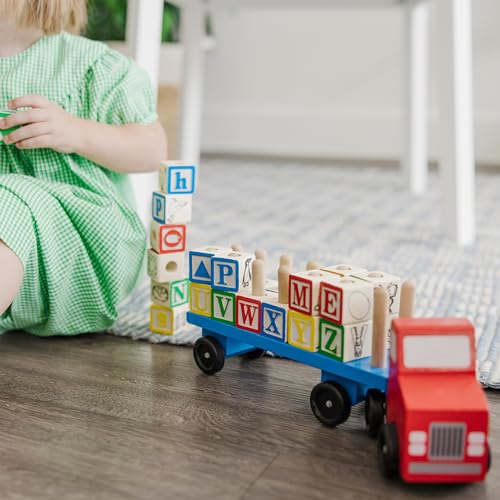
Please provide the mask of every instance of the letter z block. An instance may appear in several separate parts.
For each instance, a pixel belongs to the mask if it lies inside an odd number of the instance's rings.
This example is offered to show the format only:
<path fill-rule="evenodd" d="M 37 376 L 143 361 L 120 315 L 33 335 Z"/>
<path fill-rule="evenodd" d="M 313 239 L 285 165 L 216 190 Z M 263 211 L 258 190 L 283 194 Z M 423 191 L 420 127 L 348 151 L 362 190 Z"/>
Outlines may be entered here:
<path fill-rule="evenodd" d="M 173 309 L 153 304 L 150 308 L 150 329 L 152 332 L 164 335 L 171 335 L 187 324 L 186 317 L 186 309 L 185 307 Z"/>
<path fill-rule="evenodd" d="M 153 193 L 152 198 L 152 217 L 154 221 L 160 224 L 173 224 L 186 223 L 192 221 L 192 195 L 167 195 L 164 193 L 158 191 Z"/>
<path fill-rule="evenodd" d="M 372 347 L 372 322 L 367 322 L 348 325 L 337 325 L 326 320 L 320 318 L 320 342 L 319 351 L 323 354 L 333 358 L 339 361 L 345 362 L 370 356 Z"/>
<path fill-rule="evenodd" d="M 334 283 L 340 281 L 341 278 L 337 275 L 319 270 L 313 270 L 309 271 L 301 272 L 291 274 L 289 280 L 289 308 L 294 311 L 311 316 L 317 316 L 319 313 L 320 283 L 324 281 Z"/>
<path fill-rule="evenodd" d="M 185 252 L 186 240 L 186 225 L 161 225 L 154 221 L 151 224 L 151 245 L 153 249 L 160 254 L 181 252 Z"/>
<path fill-rule="evenodd" d="M 211 288 L 232 292 L 242 292 L 250 289 L 252 282 L 251 266 L 256 257 L 253 254 L 230 251 L 229 252 L 212 257 L 211 262 Z"/>
<path fill-rule="evenodd" d="M 210 286 L 196 283 L 191 283 L 190 288 L 190 309 L 193 313 L 208 317 L 212 317 L 212 304 L 211 293 L 212 291 Z"/>
<path fill-rule="evenodd" d="M 176 253 L 158 254 L 153 249 L 149 249 L 147 256 L 147 264 L 148 274 L 152 280 L 161 283 L 166 283 L 184 278 L 184 252 Z"/>
<path fill-rule="evenodd" d="M 325 281 L 320 284 L 320 316 L 336 324 L 349 324 L 372 320 L 373 308 L 373 292 L 374 288 L 372 284 L 353 277 L 344 277 L 334 284 Z"/>
<path fill-rule="evenodd" d="M 235 294 L 212 289 L 212 318 L 219 321 L 234 325 L 235 319 L 236 303 L 235 305 L 236 298 Z"/>
<path fill-rule="evenodd" d="M 166 283 L 159 283 L 155 281 L 151 281 L 151 299 L 153 303 L 166 307 L 173 308 L 189 303 L 189 282 L 187 278 L 184 279 Z"/>
<path fill-rule="evenodd" d="M 314 352 L 318 350 L 319 340 L 319 317 L 315 316 L 310 316 L 299 313 L 295 311 L 289 311 L 288 316 L 288 342 L 289 344 L 307 351 Z"/>
<path fill-rule="evenodd" d="M 196 168 L 194 165 L 186 164 L 182 162 L 161 162 L 160 171 L 160 189 L 163 193 L 171 195 L 172 194 L 192 194 L 195 192 L 196 172 Z"/>
<path fill-rule="evenodd" d="M 262 304 L 260 300 L 243 295 L 238 294 L 236 297 L 236 319 L 235 326 L 242 329 L 257 333 L 261 333 L 261 316 Z"/>
<path fill-rule="evenodd" d="M 232 249 L 213 246 L 206 246 L 189 251 L 189 278 L 192 282 L 211 285 L 211 258 L 217 255 L 226 253 L 231 251 Z"/>

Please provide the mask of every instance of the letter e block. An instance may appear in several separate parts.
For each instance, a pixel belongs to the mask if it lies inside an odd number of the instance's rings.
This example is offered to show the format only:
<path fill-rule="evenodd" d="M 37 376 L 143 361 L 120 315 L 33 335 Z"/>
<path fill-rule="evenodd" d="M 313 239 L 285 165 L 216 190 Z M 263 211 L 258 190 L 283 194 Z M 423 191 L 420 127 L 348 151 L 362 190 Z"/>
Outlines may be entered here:
<path fill-rule="evenodd" d="M 192 195 L 167 195 L 164 193 L 156 191 L 158 192 L 153 192 L 152 199 L 152 217 L 154 221 L 160 224 L 177 224 L 190 222 L 192 218 Z"/>
<path fill-rule="evenodd" d="M 213 246 L 206 246 L 189 251 L 189 278 L 192 282 L 204 284 L 211 284 L 211 258 L 217 255 L 226 253 L 231 251 L 232 249 Z"/>
<path fill-rule="evenodd" d="M 236 327 L 256 333 L 260 333 L 261 329 L 261 308 L 262 306 L 261 301 L 244 295 L 236 295 Z"/>
<path fill-rule="evenodd" d="M 212 317 L 212 306 L 211 293 L 212 291 L 210 286 L 196 283 L 191 283 L 190 288 L 190 309 L 193 313 L 208 317 Z"/>
<path fill-rule="evenodd" d="M 160 171 L 160 190 L 166 194 L 193 194 L 195 191 L 196 169 L 194 165 L 185 164 L 181 162 L 161 162 Z"/>
<path fill-rule="evenodd" d="M 242 292 L 251 288 L 252 281 L 251 266 L 255 256 L 249 253 L 244 253 L 229 251 L 229 252 L 212 257 L 211 262 L 211 284 L 212 288 L 232 292 Z"/>
<path fill-rule="evenodd" d="M 236 299 L 235 294 L 213 289 L 212 292 L 212 318 L 219 321 L 230 324 L 235 324 L 235 301 Z"/>
<path fill-rule="evenodd" d="M 319 340 L 319 317 L 315 316 L 310 316 L 299 313 L 295 311 L 289 311 L 288 316 L 288 342 L 289 344 L 307 351 L 314 352 L 318 350 Z"/>

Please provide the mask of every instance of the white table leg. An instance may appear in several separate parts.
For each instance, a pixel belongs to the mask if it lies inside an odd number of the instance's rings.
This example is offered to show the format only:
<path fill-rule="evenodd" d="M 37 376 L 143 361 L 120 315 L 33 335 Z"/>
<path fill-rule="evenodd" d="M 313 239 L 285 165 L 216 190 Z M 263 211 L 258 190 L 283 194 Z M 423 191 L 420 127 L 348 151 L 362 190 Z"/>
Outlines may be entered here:
<path fill-rule="evenodd" d="M 475 187 L 473 121 L 472 72 L 471 26 L 471 0 L 440 0 L 435 3 L 438 18 L 439 76 L 439 118 L 440 169 L 442 188 L 443 220 L 447 234 L 461 245 L 473 244 L 475 237 Z"/>
<path fill-rule="evenodd" d="M 418 195 L 426 191 L 427 183 L 427 142 L 428 106 L 427 97 L 429 60 L 428 55 L 428 40 L 429 4 L 427 0 L 410 0 L 405 7 L 405 22 L 404 33 L 405 39 L 403 47 L 404 86 L 403 93 L 404 97 L 403 110 L 404 114 L 403 151 L 403 169 L 407 177 L 411 193 Z"/>
<path fill-rule="evenodd" d="M 200 0 L 189 0 L 182 4 L 181 23 L 181 40 L 184 50 L 184 56 L 179 129 L 179 155 L 182 160 L 198 163 L 200 158 L 201 142 L 201 128 L 204 73 L 204 49 L 202 45 L 204 34 L 205 7 Z"/>

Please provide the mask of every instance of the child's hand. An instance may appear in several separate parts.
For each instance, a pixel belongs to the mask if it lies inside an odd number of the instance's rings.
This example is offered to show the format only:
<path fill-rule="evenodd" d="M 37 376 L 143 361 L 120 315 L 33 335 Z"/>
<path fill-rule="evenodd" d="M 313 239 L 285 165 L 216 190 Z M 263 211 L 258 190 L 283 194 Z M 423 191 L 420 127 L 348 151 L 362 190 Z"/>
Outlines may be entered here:
<path fill-rule="evenodd" d="M 20 111 L 0 120 L 0 129 L 6 129 L 16 126 L 23 126 L 3 137 L 3 143 L 8 144 L 13 144 L 20 149 L 50 148 L 62 153 L 75 153 L 79 136 L 79 125 L 80 119 L 67 112 L 58 105 L 41 96 L 33 95 L 14 99 L 8 103 L 10 109 L 25 108 L 33 108 L 25 111 Z"/>

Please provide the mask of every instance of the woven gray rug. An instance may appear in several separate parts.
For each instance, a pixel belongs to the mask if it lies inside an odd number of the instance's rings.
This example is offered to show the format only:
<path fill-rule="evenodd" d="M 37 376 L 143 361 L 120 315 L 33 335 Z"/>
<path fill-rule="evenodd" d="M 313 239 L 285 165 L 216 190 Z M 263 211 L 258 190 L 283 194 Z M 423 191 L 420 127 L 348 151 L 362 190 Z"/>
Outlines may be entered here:
<path fill-rule="evenodd" d="M 210 159 L 204 161 L 200 170 L 199 188 L 194 200 L 193 221 L 188 230 L 188 249 L 209 244 L 228 245 L 240 241 L 249 251 L 262 246 L 268 251 L 271 263 L 277 266 L 280 254 L 287 253 L 294 256 L 294 269 L 304 269 L 306 260 L 312 259 L 326 265 L 345 263 L 360 265 L 371 270 L 379 269 L 417 281 L 417 316 L 467 316 L 475 323 L 478 343 L 478 370 L 481 383 L 500 389 L 500 202 L 500 175 L 482 173 L 477 175 L 477 242 L 473 247 L 461 249 L 442 235 L 440 224 L 439 178 L 431 173 L 429 191 L 424 197 L 414 198 L 409 195 L 402 175 L 396 170 L 372 167 L 330 166 L 300 163 L 231 161 Z M 152 335 L 148 327 L 149 288 L 146 281 L 122 305 L 120 317 L 113 329 L 114 334 L 176 344 L 191 344 L 200 333 L 196 328 L 189 327 L 171 337 Z"/>

